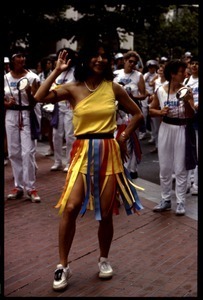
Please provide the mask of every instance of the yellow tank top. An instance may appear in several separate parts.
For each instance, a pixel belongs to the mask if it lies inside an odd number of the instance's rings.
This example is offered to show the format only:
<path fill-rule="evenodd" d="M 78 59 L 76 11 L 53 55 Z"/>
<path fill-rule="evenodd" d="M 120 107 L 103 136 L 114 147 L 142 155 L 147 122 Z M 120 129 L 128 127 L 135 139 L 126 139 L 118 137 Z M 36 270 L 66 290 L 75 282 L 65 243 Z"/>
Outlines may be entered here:
<path fill-rule="evenodd" d="M 73 114 L 73 119 L 74 131 L 75 135 L 85 134 L 100 133 L 113 133 L 117 127 L 116 122 L 116 107 L 115 98 L 112 86 L 112 82 L 104 80 L 98 89 L 87 97 L 83 99 L 80 103 L 78 103 L 74 109 Z"/>

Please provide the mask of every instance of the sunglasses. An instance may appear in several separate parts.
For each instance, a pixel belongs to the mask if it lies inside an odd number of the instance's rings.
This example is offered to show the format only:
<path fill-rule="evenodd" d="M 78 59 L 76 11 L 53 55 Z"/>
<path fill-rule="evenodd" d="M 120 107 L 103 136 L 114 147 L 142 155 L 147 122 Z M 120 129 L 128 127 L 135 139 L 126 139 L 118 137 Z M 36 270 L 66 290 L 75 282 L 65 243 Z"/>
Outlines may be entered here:
<path fill-rule="evenodd" d="M 130 60 L 128 61 L 130 64 L 134 63 L 132 64 L 136 64 L 136 61 L 134 60 Z"/>

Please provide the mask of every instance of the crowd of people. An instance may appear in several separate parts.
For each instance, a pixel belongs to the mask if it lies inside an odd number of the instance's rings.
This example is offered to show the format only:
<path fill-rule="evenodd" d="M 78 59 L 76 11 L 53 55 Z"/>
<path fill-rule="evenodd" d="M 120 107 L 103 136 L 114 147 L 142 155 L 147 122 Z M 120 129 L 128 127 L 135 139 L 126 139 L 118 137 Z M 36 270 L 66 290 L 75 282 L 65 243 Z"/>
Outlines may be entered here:
<path fill-rule="evenodd" d="M 149 59 L 144 66 L 139 54 L 131 49 L 123 53 L 119 52 L 113 55 L 105 43 L 90 41 L 77 53 L 69 48 L 62 48 L 56 54 L 57 59 L 53 62 L 49 57 L 43 58 L 34 71 L 26 67 L 26 54 L 22 48 L 14 48 L 10 58 L 4 59 L 5 70 L 4 81 L 5 129 L 5 159 L 10 161 L 13 173 L 14 187 L 6 198 L 15 200 L 23 197 L 25 191 L 28 198 L 33 202 L 41 202 L 36 186 L 37 178 L 37 164 L 35 156 L 38 142 L 47 133 L 49 144 L 46 155 L 54 155 L 54 164 L 50 170 L 67 172 L 66 178 L 61 196 L 56 205 L 61 215 L 59 227 L 59 262 L 54 273 L 53 290 L 63 290 L 68 284 L 68 280 L 72 275 L 68 259 L 76 229 L 76 220 L 79 213 L 84 215 L 87 209 L 95 209 L 95 219 L 99 221 L 98 236 L 100 255 L 98 259 L 99 278 L 110 279 L 114 274 L 108 258 L 113 236 L 113 213 L 119 214 L 119 205 L 122 203 L 128 215 L 139 211 L 143 208 L 137 192 L 137 186 L 132 182 L 138 178 L 142 159 L 142 151 L 140 141 L 150 133 L 149 143 L 154 144 L 153 153 L 158 153 L 160 172 L 160 184 L 161 188 L 160 203 L 153 208 L 154 213 L 171 209 L 171 196 L 173 177 L 175 177 L 176 215 L 185 215 L 186 193 L 190 191 L 193 196 L 198 194 L 198 57 L 190 55 L 190 60 L 187 55 L 179 59 Z M 195 151 L 190 159 L 195 161 L 187 166 L 188 146 L 185 128 L 189 126 L 194 137 L 192 146 Z M 62 151 L 65 145 L 66 153 L 66 165 L 62 165 Z M 193 182 L 190 181 L 193 174 Z"/>

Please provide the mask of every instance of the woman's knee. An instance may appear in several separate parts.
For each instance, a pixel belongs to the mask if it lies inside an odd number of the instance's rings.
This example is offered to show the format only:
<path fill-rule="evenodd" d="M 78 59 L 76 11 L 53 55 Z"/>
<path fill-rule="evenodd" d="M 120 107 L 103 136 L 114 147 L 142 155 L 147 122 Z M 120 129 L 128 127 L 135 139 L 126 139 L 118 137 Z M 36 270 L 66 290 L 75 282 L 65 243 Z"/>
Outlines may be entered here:
<path fill-rule="evenodd" d="M 113 217 L 112 218 L 112 213 L 110 212 L 102 212 L 102 220 L 100 222 L 103 224 L 107 224 L 112 223 Z"/>
<path fill-rule="evenodd" d="M 77 217 L 78 214 L 80 210 L 80 207 L 79 206 L 74 204 L 75 203 L 70 203 L 68 201 L 64 210 L 64 215 L 66 216 L 73 217 Z"/>

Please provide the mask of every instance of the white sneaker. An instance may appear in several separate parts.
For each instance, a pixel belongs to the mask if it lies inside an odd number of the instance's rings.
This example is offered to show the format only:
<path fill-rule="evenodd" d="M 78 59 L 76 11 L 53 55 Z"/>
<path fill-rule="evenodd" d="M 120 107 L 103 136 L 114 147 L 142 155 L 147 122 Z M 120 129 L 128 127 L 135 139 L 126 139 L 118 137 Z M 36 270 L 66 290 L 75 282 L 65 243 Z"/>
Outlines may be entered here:
<path fill-rule="evenodd" d="M 140 132 L 139 135 L 139 140 L 141 140 L 145 139 L 147 134 L 144 132 Z"/>
<path fill-rule="evenodd" d="M 34 203 L 42 202 L 41 201 L 41 199 L 38 194 L 36 190 L 30 190 L 32 191 L 28 191 L 27 194 L 27 198 L 29 199 Z"/>
<path fill-rule="evenodd" d="M 148 142 L 148 143 L 152 144 L 156 141 L 155 140 L 152 136 L 149 141 Z"/>
<path fill-rule="evenodd" d="M 69 168 L 70 165 L 68 163 L 65 168 L 62 170 L 65 172 L 67 172 Z"/>
<path fill-rule="evenodd" d="M 45 156 L 53 156 L 54 155 L 54 151 L 51 150 L 51 149 L 47 149 L 49 150 L 45 153 Z"/>
<path fill-rule="evenodd" d="M 184 215 L 185 213 L 184 203 L 182 202 L 178 203 L 177 202 L 176 215 Z"/>
<path fill-rule="evenodd" d="M 167 201 L 161 200 L 159 204 L 154 207 L 153 210 L 155 212 L 161 212 L 171 210 L 171 201 Z"/>
<path fill-rule="evenodd" d="M 99 278 L 107 279 L 112 277 L 113 275 L 113 270 L 110 264 L 107 259 L 108 258 L 100 257 L 100 260 L 98 264 L 99 268 Z"/>
<path fill-rule="evenodd" d="M 63 168 L 62 164 L 56 163 L 51 167 L 51 169 L 49 170 L 54 171 L 61 171 Z"/>
<path fill-rule="evenodd" d="M 69 267 L 69 265 L 66 267 L 64 267 L 60 264 L 57 265 L 54 275 L 53 288 L 53 289 L 58 291 L 66 288 L 68 284 L 68 280 L 72 275 L 72 273 Z"/>
<path fill-rule="evenodd" d="M 198 195 L 198 186 L 193 183 L 192 187 L 191 188 L 191 195 L 196 196 Z"/>

